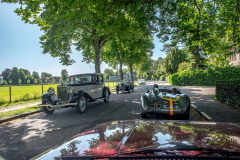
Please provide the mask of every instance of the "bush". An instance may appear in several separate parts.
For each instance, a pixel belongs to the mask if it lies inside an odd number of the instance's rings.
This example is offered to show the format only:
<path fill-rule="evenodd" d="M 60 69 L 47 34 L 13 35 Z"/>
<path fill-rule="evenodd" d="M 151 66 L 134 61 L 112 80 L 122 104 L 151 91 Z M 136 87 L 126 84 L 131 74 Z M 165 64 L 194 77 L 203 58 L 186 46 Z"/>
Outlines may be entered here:
<path fill-rule="evenodd" d="M 187 70 L 180 72 L 174 73 L 176 74 L 169 75 L 169 82 L 171 85 L 186 86 L 194 86 L 192 85 L 201 86 L 215 86 L 216 81 L 221 80 L 229 80 L 240 79 L 240 68 L 236 67 L 229 67 L 221 68 L 217 67 L 215 68 L 209 68 L 205 70 L 196 69 L 192 70 Z"/>
<path fill-rule="evenodd" d="M 0 100 L 0 104 L 3 104 L 7 102 L 7 100 L 3 97 L 1 95 Z"/>
<path fill-rule="evenodd" d="M 166 82 L 169 82 L 169 76 L 166 77 Z"/>
<path fill-rule="evenodd" d="M 161 76 L 160 77 L 159 81 L 166 81 L 165 76 L 163 75 Z"/>

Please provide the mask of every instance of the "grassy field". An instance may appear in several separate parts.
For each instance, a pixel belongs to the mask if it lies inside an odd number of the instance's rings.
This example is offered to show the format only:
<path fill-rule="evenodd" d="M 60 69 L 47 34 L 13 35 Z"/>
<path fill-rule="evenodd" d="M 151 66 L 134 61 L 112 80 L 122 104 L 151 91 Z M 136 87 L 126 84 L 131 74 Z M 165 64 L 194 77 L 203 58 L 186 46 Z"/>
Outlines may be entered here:
<path fill-rule="evenodd" d="M 34 99 L 38 99 L 41 97 L 42 93 L 42 85 L 31 85 L 27 86 L 11 86 L 11 102 L 27 101 L 28 100 Z M 9 86 L 1 86 L 0 89 L 0 105 L 2 104 L 9 103 L 10 101 L 9 90 Z M 57 89 L 57 85 L 59 84 L 53 84 L 49 85 L 43 85 L 43 93 L 45 93 L 49 87 L 54 87 L 55 91 Z"/>
<path fill-rule="evenodd" d="M 42 93 L 42 85 L 21 85 L 19 86 L 11 86 L 11 102 L 14 103 L 23 101 L 36 100 L 34 99 L 38 100 L 41 97 Z M 9 90 L 9 86 L 0 86 L 0 106 L 7 104 L 10 102 Z M 53 87 L 57 92 L 57 86 L 60 84 L 50 84 L 48 85 L 43 85 L 43 93 L 45 93 L 49 87 Z M 117 82 L 105 82 L 105 86 L 108 86 L 112 91 L 115 90 L 115 86 L 117 85 Z M 137 85 L 137 83 L 134 83 L 134 85 Z"/>

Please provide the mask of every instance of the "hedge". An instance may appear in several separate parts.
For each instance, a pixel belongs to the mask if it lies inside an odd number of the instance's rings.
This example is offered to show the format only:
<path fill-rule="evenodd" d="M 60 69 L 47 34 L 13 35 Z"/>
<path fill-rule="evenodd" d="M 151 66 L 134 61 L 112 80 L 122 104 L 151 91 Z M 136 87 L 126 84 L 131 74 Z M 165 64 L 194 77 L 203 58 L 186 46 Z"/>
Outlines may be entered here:
<path fill-rule="evenodd" d="M 238 67 L 229 67 L 221 68 L 217 67 L 215 68 L 209 68 L 205 70 L 196 69 L 192 70 L 187 70 L 180 72 L 174 73 L 176 74 L 169 75 L 169 82 L 171 85 L 184 86 L 215 86 L 217 80 L 231 80 L 240 79 L 240 68 Z"/>

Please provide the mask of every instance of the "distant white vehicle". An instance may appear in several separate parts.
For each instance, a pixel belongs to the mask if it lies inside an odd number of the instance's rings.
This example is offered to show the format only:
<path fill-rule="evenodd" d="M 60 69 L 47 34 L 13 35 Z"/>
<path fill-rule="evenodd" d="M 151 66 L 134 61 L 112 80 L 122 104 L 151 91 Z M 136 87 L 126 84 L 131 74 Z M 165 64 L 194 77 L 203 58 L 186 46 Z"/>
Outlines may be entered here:
<path fill-rule="evenodd" d="M 146 81 L 144 79 L 140 79 L 138 83 L 140 85 L 146 85 Z"/>

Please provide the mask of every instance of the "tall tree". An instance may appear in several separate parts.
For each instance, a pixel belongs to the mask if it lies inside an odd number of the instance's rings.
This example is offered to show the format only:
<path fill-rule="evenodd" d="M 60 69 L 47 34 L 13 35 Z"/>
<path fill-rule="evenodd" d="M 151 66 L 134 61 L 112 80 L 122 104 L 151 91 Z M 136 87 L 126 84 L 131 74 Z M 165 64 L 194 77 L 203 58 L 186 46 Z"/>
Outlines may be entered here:
<path fill-rule="evenodd" d="M 116 31 L 124 33 L 128 28 L 128 23 L 125 23 L 126 19 L 130 20 L 134 18 L 135 21 L 139 22 L 137 28 L 149 32 L 155 28 L 152 23 L 156 15 L 155 2 L 151 1 L 147 3 L 143 0 L 139 0 L 127 1 L 129 0 L 117 1 L 106 0 L 100 1 L 90 1 L 86 0 L 82 1 L 77 0 L 69 1 L 56 1 L 56 2 L 41 0 L 23 0 L 18 2 L 20 4 L 26 7 L 21 7 L 15 10 L 16 13 L 21 16 L 24 22 L 32 24 L 38 24 L 44 32 L 45 34 L 40 37 L 41 42 L 44 54 L 48 53 L 54 57 L 60 57 L 60 62 L 64 65 L 70 65 L 76 61 L 70 58 L 71 48 L 72 45 L 76 45 L 78 50 L 83 50 L 82 54 L 84 57 L 83 61 L 95 63 L 95 72 L 100 74 L 100 50 L 105 44 L 115 36 Z M 7 0 L 2 0 L 2 2 L 15 3 L 18 1 Z"/>
<path fill-rule="evenodd" d="M 7 81 L 9 79 L 7 79 L 11 71 L 11 69 L 7 68 L 0 74 L 2 75 L 4 80 Z"/>
<path fill-rule="evenodd" d="M 63 81 L 66 82 L 68 79 L 68 73 L 66 69 L 63 69 L 61 72 L 61 76 Z"/>
<path fill-rule="evenodd" d="M 40 79 L 39 74 L 38 72 L 33 71 L 32 74 L 33 77 L 38 80 Z"/>
<path fill-rule="evenodd" d="M 165 59 L 164 62 L 166 67 L 166 71 L 170 74 L 172 74 L 176 72 L 177 72 L 179 64 L 185 61 L 187 61 L 187 56 L 183 50 L 181 49 L 182 50 L 175 48 L 177 49 L 172 49 L 171 53 L 169 54 L 168 55 Z"/>
<path fill-rule="evenodd" d="M 183 0 L 176 1 L 165 1 L 163 5 L 158 7 L 161 8 L 160 10 L 159 15 L 160 19 L 159 24 L 160 30 L 157 36 L 161 42 L 165 42 L 171 39 L 172 42 L 177 43 L 183 43 L 189 46 L 189 52 L 192 53 L 196 48 L 199 45 L 207 55 L 216 55 L 217 58 L 220 54 L 224 54 L 224 56 L 229 56 L 228 52 L 230 47 L 234 46 L 236 47 L 240 45 L 239 35 L 240 25 L 239 17 L 240 15 L 239 4 L 238 0 L 225 1 L 219 0 L 209 0 L 211 1 L 203 0 L 204 1 L 191 0 L 187 1 Z"/>
<path fill-rule="evenodd" d="M 31 74 L 29 70 L 20 68 L 19 71 L 23 71 L 25 75 L 31 75 Z"/>
<path fill-rule="evenodd" d="M 25 83 L 25 75 L 24 71 L 19 69 L 19 79 L 21 79 L 21 83 Z"/>
<path fill-rule="evenodd" d="M 8 77 L 8 81 L 12 80 L 11 81 L 11 84 L 18 84 L 19 75 L 18 68 L 17 67 L 13 67 Z"/>

